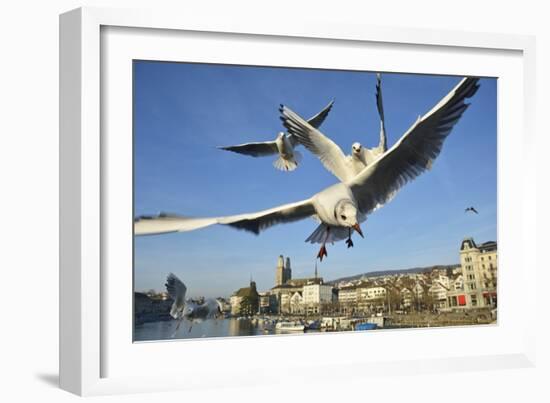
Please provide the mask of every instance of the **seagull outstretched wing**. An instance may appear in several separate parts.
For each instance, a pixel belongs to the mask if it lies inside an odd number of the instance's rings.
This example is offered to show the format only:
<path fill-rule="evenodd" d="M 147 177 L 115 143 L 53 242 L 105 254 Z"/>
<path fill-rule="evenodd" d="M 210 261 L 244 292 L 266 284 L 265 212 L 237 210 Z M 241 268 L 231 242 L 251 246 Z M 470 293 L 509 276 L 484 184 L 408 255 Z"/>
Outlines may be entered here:
<path fill-rule="evenodd" d="M 207 298 L 202 305 L 198 305 L 195 309 L 195 315 L 200 318 L 207 319 L 215 318 L 219 316 L 222 312 L 222 308 L 221 304 L 218 300 L 211 298 Z"/>
<path fill-rule="evenodd" d="M 328 115 L 332 108 L 335 100 L 331 100 L 328 105 L 324 108 L 317 114 L 308 119 L 307 121 L 311 126 L 315 128 L 319 128 L 322 124 Z"/>
<path fill-rule="evenodd" d="M 223 146 L 217 148 L 224 150 L 247 155 L 254 157 L 259 157 L 273 155 L 278 153 L 278 149 L 275 141 L 267 141 L 265 142 L 254 142 L 231 146 Z"/>
<path fill-rule="evenodd" d="M 327 169 L 342 181 L 350 179 L 350 170 L 347 162 L 347 158 L 339 146 L 335 144 L 332 140 L 324 135 L 318 130 L 289 108 L 285 106 L 281 105 L 280 109 L 283 124 L 291 135 L 295 137 L 298 141 L 319 158 L 325 167 Z"/>
<path fill-rule="evenodd" d="M 380 129 L 379 142 L 377 146 L 373 148 L 369 148 L 365 147 L 362 148 L 363 160 L 369 165 L 371 164 L 387 151 L 387 138 L 386 134 L 384 113 L 383 106 L 382 94 L 381 81 L 381 75 L 377 72 L 376 94 L 375 94 L 377 109 L 379 114 L 380 124 Z"/>
<path fill-rule="evenodd" d="M 299 202 L 291 203 L 265 210 L 253 213 L 221 217 L 200 218 L 175 215 L 163 214 L 156 216 L 145 216 L 137 218 L 134 222 L 134 235 L 149 235 L 176 232 L 186 232 L 206 227 L 211 225 L 218 224 L 228 225 L 234 228 L 248 231 L 257 234 L 266 229 L 277 224 L 298 221 L 312 216 L 316 213 L 315 208 L 311 199 L 307 199 Z"/>
<path fill-rule="evenodd" d="M 380 139 L 379 144 L 377 148 L 380 153 L 387 151 L 387 139 L 385 125 L 385 120 L 384 115 L 382 94 L 381 83 L 381 77 L 379 73 L 377 75 L 376 93 L 376 97 L 377 109 L 379 114 L 380 120 Z"/>
<path fill-rule="evenodd" d="M 361 212 L 367 214 L 389 201 L 398 190 L 408 182 L 414 179 L 427 169 L 431 168 L 432 162 L 439 154 L 445 140 L 468 106 L 464 101 L 475 94 L 479 86 L 477 78 L 468 77 L 461 80 L 458 85 L 427 113 L 416 121 L 393 147 L 388 150 L 382 157 L 367 167 L 348 183 L 357 201 Z"/>
<path fill-rule="evenodd" d="M 263 142 L 251 142 L 237 145 L 217 147 L 220 149 L 254 157 L 260 157 L 274 155 L 279 152 L 275 141 L 267 141 Z M 333 106 L 334 100 L 332 100 L 328 105 L 315 115 L 308 120 L 309 124 L 316 128 L 320 127 L 328 115 Z M 289 134 L 289 140 L 294 147 L 298 142 L 295 137 Z"/>
<path fill-rule="evenodd" d="M 172 273 L 170 273 L 167 277 L 165 286 L 167 291 L 170 296 L 174 301 L 172 308 L 170 313 L 172 317 L 177 318 L 177 312 L 181 310 L 185 304 L 185 297 L 187 289 L 185 285 L 177 276 Z"/>

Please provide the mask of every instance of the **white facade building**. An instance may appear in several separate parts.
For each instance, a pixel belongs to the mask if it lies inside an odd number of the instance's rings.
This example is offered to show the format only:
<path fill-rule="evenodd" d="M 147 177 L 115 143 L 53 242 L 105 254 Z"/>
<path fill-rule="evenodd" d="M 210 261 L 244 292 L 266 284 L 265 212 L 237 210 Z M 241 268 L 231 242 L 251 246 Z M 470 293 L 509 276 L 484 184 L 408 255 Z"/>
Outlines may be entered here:
<path fill-rule="evenodd" d="M 344 304 L 355 304 L 357 301 L 357 288 L 354 286 L 349 286 L 344 288 L 340 288 L 338 294 L 338 301 L 341 305 Z"/>
<path fill-rule="evenodd" d="M 384 298 L 386 297 L 386 289 L 383 287 L 370 287 L 368 288 L 359 288 L 358 297 L 358 299 L 370 300 Z"/>
<path fill-rule="evenodd" d="M 464 292 L 467 308 L 489 307 L 496 306 L 497 300 L 496 285 L 497 287 L 497 246 L 496 242 L 486 242 L 478 246 L 471 237 L 462 241 L 460 255 L 464 285 Z"/>
<path fill-rule="evenodd" d="M 303 286 L 303 300 L 304 304 L 332 303 L 332 286 L 324 284 L 308 284 Z"/>
<path fill-rule="evenodd" d="M 322 311 L 320 307 L 324 304 L 330 304 L 333 300 L 332 295 L 332 291 L 333 287 L 331 285 L 321 284 L 319 281 L 314 283 L 303 285 L 303 291 L 302 295 L 304 308 L 307 313 L 318 313 Z"/>

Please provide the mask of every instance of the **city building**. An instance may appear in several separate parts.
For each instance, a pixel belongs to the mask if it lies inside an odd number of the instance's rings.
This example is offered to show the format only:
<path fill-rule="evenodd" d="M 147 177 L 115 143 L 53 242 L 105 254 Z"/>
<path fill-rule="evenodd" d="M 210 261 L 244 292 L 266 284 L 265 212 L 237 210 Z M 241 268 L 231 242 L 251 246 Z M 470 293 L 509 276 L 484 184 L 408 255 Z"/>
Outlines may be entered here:
<path fill-rule="evenodd" d="M 292 275 L 290 259 L 288 256 L 285 260 L 281 254 L 278 259 L 275 276 L 275 286 L 265 293 L 270 296 L 269 310 L 267 307 L 267 299 L 262 305 L 262 310 L 265 306 L 264 312 L 283 314 L 322 313 L 325 306 L 332 304 L 335 298 L 333 296 L 333 287 L 323 283 L 323 279 L 318 277 L 317 266 L 313 277 L 292 279 Z"/>
<path fill-rule="evenodd" d="M 386 294 L 386 288 L 378 286 L 373 285 L 368 283 L 363 283 L 358 285 L 356 290 L 357 296 L 357 311 L 365 313 L 366 312 L 371 312 L 375 311 L 381 307 L 385 306 Z"/>
<path fill-rule="evenodd" d="M 473 308 L 496 307 L 497 303 L 497 242 L 491 241 L 477 245 L 472 238 L 467 238 L 462 241 L 460 249 L 460 257 L 462 272 L 462 278 L 458 285 L 455 279 L 455 287 L 447 295 L 448 304 L 449 308 Z M 458 289 L 461 281 L 462 289 Z"/>
<path fill-rule="evenodd" d="M 259 302 L 260 298 L 256 288 L 256 283 L 251 280 L 249 287 L 245 287 L 238 290 L 230 297 L 231 313 L 233 315 L 253 315 L 257 313 L 259 308 Z"/>
<path fill-rule="evenodd" d="M 263 314 L 267 314 L 276 312 L 277 308 L 277 301 L 276 296 L 269 292 L 259 292 L 259 313 Z"/>
<path fill-rule="evenodd" d="M 433 302 L 433 308 L 443 309 L 447 308 L 447 294 L 450 289 L 438 281 L 434 281 L 428 290 L 428 292 L 432 298 Z M 448 285 L 448 280 L 447 283 Z"/>
<path fill-rule="evenodd" d="M 464 279 L 464 291 L 466 298 L 466 307 L 471 308 L 495 307 L 497 303 L 497 269 L 498 265 L 497 260 L 497 243 L 492 241 L 477 245 L 472 238 L 467 238 L 462 241 L 460 248 L 460 261 L 462 268 L 462 275 Z"/>
<path fill-rule="evenodd" d="M 290 259 L 280 255 L 277 262 L 274 287 L 262 293 L 257 292 L 255 283 L 251 280 L 250 287 L 242 288 L 231 296 L 231 313 L 237 314 L 324 315 L 343 314 L 347 316 L 357 316 L 382 312 L 423 311 L 433 310 L 444 311 L 497 307 L 497 242 L 487 242 L 477 245 L 472 238 L 465 238 L 460 245 L 460 266 L 452 265 L 440 265 L 422 269 L 415 272 L 399 272 L 370 276 L 365 274 L 335 281 L 334 285 L 326 284 L 318 275 L 316 266 L 314 277 L 292 278 Z M 149 303 L 146 299 L 138 304 L 142 308 Z"/>
<path fill-rule="evenodd" d="M 330 285 L 324 284 L 318 279 L 313 279 L 318 281 L 312 281 L 305 284 L 302 291 L 303 299 L 302 303 L 304 307 L 305 312 L 309 314 L 317 314 L 324 311 L 323 307 L 333 303 L 333 287 Z"/>
<path fill-rule="evenodd" d="M 400 290 L 401 298 L 401 303 L 403 308 L 406 309 L 411 308 L 409 307 L 413 306 L 414 298 L 413 292 L 408 288 L 403 288 Z"/>
<path fill-rule="evenodd" d="M 305 313 L 305 311 L 303 301 L 303 291 L 301 290 L 297 290 L 292 293 L 289 297 L 289 313 L 294 314 L 301 314 Z"/>
<path fill-rule="evenodd" d="M 135 315 L 141 315 L 152 312 L 153 308 L 152 309 L 153 303 L 151 298 L 144 293 L 140 292 L 134 292 L 134 311 Z"/>
<path fill-rule="evenodd" d="M 339 287 L 337 298 L 341 313 L 346 314 L 351 314 L 355 313 L 356 309 L 357 301 L 357 287 L 351 283 L 343 283 L 346 285 Z"/>
<path fill-rule="evenodd" d="M 165 320 L 170 318 L 169 314 L 171 306 L 173 302 L 170 298 L 164 298 L 164 295 L 153 293 L 134 292 L 134 316 L 136 323 L 141 323 L 160 320 Z"/>

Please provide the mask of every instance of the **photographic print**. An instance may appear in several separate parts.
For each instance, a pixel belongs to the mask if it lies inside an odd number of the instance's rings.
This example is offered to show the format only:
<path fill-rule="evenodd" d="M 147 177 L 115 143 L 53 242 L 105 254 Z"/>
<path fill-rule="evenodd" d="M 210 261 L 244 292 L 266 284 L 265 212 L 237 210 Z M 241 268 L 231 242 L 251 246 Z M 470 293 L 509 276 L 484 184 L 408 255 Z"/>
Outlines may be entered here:
<path fill-rule="evenodd" d="M 134 341 L 293 334 L 350 331 L 376 331 L 432 327 L 487 325 L 497 322 L 497 78 L 382 72 L 249 66 L 133 60 L 134 317 Z"/>

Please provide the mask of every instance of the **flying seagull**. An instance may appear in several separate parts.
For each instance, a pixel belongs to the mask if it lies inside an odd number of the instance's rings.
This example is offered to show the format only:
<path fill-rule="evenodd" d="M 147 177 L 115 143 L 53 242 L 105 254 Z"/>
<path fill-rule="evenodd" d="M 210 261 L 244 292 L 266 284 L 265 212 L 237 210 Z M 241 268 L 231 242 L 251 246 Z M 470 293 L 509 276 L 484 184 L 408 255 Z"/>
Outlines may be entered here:
<path fill-rule="evenodd" d="M 351 154 L 346 156 L 338 145 L 316 129 L 311 135 L 306 133 L 310 128 L 305 129 L 301 123 L 303 119 L 287 107 L 281 105 L 280 109 L 281 115 L 281 119 L 288 132 L 300 143 L 319 158 L 325 167 L 341 181 L 349 180 L 363 170 L 368 164 L 372 164 L 375 160 L 387 151 L 387 139 L 385 127 L 380 74 L 377 74 L 376 95 L 376 102 L 380 120 L 380 137 L 378 147 L 370 148 L 363 147 L 358 141 L 352 144 Z"/>
<path fill-rule="evenodd" d="M 470 211 L 476 214 L 479 214 L 477 210 L 473 207 L 469 207 L 465 209 L 466 214 L 469 210 Z"/>
<path fill-rule="evenodd" d="M 167 277 L 165 286 L 168 293 L 173 300 L 174 301 L 171 308 L 170 315 L 178 321 L 175 331 L 176 333 L 179 328 L 184 318 L 191 322 L 190 331 L 194 322 L 206 319 L 216 318 L 220 316 L 222 312 L 221 305 L 216 299 L 207 299 L 201 304 L 195 302 L 191 300 L 185 300 L 185 297 L 187 289 L 184 283 L 176 276 L 171 272 Z"/>
<path fill-rule="evenodd" d="M 400 139 L 397 143 L 379 158 L 364 168 L 358 175 L 328 187 L 308 199 L 252 213 L 221 217 L 198 218 L 164 214 L 154 217 L 137 218 L 134 223 L 134 234 L 140 235 L 190 231 L 216 224 L 226 225 L 257 234 L 273 225 L 293 222 L 310 217 L 319 220 L 319 225 L 305 241 L 312 243 L 320 243 L 321 247 L 317 256 L 321 260 L 327 255 L 326 244 L 348 239 L 348 247 L 353 245 L 351 240 L 352 230 L 364 236 L 359 224 L 364 221 L 369 214 L 389 201 L 402 186 L 414 179 L 431 166 L 433 161 L 439 154 L 445 140 L 468 106 L 464 100 L 473 96 L 479 87 L 478 79 L 469 77 L 463 79 L 432 109 L 414 123 Z M 298 134 L 306 139 L 311 135 L 319 132 L 299 116 L 288 110 L 294 115 Z M 339 160 L 331 160 L 328 154 L 324 162 L 335 172 L 340 172 Z"/>
<path fill-rule="evenodd" d="M 293 150 L 298 143 L 294 137 L 281 131 L 273 141 L 247 143 L 239 145 L 218 147 L 221 149 L 255 157 L 260 157 L 278 154 L 279 157 L 273 163 L 274 167 L 280 170 L 287 171 L 292 171 L 296 169 L 302 158 L 300 152 Z M 332 108 L 334 101 L 331 101 L 327 106 L 316 115 L 310 118 L 307 122 L 312 126 L 318 128 L 322 124 Z"/>

